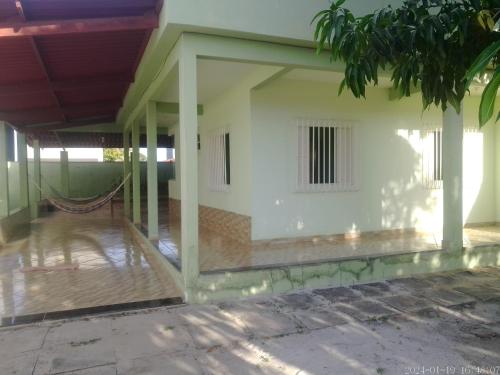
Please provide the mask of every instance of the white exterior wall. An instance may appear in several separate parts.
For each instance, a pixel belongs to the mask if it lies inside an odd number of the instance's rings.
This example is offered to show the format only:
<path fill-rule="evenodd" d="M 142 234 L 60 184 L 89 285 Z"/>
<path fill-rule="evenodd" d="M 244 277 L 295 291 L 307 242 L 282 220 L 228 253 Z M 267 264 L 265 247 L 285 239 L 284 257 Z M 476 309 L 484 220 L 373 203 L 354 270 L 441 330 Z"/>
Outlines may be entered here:
<path fill-rule="evenodd" d="M 273 41 L 288 42 L 301 45 L 312 43 L 313 27 L 310 22 L 318 12 L 330 6 L 330 0 L 186 0 L 170 0 L 165 2 L 164 9 L 168 25 L 191 31 L 222 35 L 239 36 L 251 36 L 255 38 Z M 345 6 L 352 10 L 355 15 L 363 15 L 388 5 L 396 5 L 401 4 L 401 0 L 350 0 Z"/>
<path fill-rule="evenodd" d="M 252 190 L 251 125 L 251 114 L 250 97 L 252 88 L 277 72 L 281 68 L 261 66 L 256 68 L 232 87 L 215 97 L 203 103 L 204 109 L 203 115 L 198 118 L 201 148 L 198 152 L 198 180 L 199 204 L 248 216 L 252 215 Z M 211 191 L 208 186 L 210 160 L 209 155 L 209 139 L 217 129 L 228 129 L 230 133 L 230 153 L 231 185 L 229 191 L 225 192 Z M 169 181 L 169 193 L 171 198 L 180 199 L 180 180 L 176 177 L 176 181 Z M 175 136 L 176 147 L 178 146 L 178 124 L 169 129 L 169 134 Z M 180 177 L 180 151 L 176 148 L 176 175 Z"/>
<path fill-rule="evenodd" d="M 250 138 L 251 134 L 250 113 L 250 93 L 247 82 L 244 81 L 210 101 L 204 105 L 204 115 L 199 118 L 199 130 L 201 145 L 199 152 L 199 200 L 202 205 L 251 216 L 251 177 Z M 211 191 L 208 186 L 210 162 L 209 149 L 209 140 L 217 129 L 227 129 L 230 134 L 230 164 L 231 178 L 229 192 Z"/>
<path fill-rule="evenodd" d="M 253 162 L 252 195 L 252 239 L 265 239 L 341 233 L 352 231 L 372 231 L 397 228 L 441 229 L 442 223 L 442 191 L 426 189 L 421 182 L 421 153 L 420 130 L 425 122 L 436 125 L 442 124 L 440 110 L 422 113 L 420 95 L 400 101 L 388 101 L 388 90 L 374 89 L 369 91 L 368 100 L 357 100 L 347 93 L 338 98 L 336 84 L 281 79 L 252 93 L 252 158 Z M 356 121 L 359 190 L 352 192 L 296 193 L 297 154 L 296 117 Z M 483 133 L 465 135 L 464 214 L 467 223 L 496 221 L 494 172 L 495 146 L 494 127 L 488 124 Z M 476 126 L 478 98 L 466 99 L 465 112 L 465 127 Z"/>

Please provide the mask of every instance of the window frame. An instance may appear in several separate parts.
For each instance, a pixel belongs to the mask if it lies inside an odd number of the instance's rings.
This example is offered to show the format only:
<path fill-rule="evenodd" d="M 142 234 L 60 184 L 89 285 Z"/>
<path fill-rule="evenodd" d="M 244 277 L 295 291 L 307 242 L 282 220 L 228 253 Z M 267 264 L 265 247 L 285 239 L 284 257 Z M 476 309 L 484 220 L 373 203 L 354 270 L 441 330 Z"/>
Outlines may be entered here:
<path fill-rule="evenodd" d="M 297 118 L 296 123 L 295 152 L 297 153 L 296 166 L 295 191 L 299 193 L 344 192 L 350 192 L 357 191 L 359 187 L 357 139 L 358 137 L 358 124 L 354 122 L 331 119 Z M 334 146 L 341 141 L 341 154 L 328 161 L 318 162 L 326 168 L 327 164 L 330 168 L 327 179 L 326 175 L 326 169 L 324 171 L 323 179 L 330 180 L 332 171 L 331 167 L 332 159 L 335 166 L 334 171 L 340 168 L 340 179 L 335 182 L 325 182 L 311 183 L 310 134 L 310 128 L 319 128 L 342 129 L 337 131 L 344 137 L 339 140 L 335 138 Z M 336 148 L 330 143 L 329 147 L 323 146 L 324 152 L 329 151 Z M 323 135 L 323 142 L 325 142 L 325 135 L 326 131 Z M 330 138 L 332 133 L 329 129 Z"/>
<path fill-rule="evenodd" d="M 443 130 L 441 126 L 426 126 L 422 133 L 422 153 L 421 157 L 422 161 L 422 183 L 425 188 L 435 190 L 442 189 L 443 185 Z M 436 155 L 438 160 L 436 162 Z"/>
<path fill-rule="evenodd" d="M 231 175 L 231 131 L 229 127 L 215 129 L 208 134 L 208 140 L 206 148 L 208 152 L 208 190 L 212 192 L 231 192 L 231 182 L 232 184 Z M 222 138 L 222 143 L 218 145 L 217 144 L 216 138 Z M 222 170 L 218 172 L 213 170 L 213 167 L 222 168 Z M 222 151 L 222 155 L 217 155 L 218 151 Z M 218 150 L 213 148 L 215 147 L 222 147 Z"/>

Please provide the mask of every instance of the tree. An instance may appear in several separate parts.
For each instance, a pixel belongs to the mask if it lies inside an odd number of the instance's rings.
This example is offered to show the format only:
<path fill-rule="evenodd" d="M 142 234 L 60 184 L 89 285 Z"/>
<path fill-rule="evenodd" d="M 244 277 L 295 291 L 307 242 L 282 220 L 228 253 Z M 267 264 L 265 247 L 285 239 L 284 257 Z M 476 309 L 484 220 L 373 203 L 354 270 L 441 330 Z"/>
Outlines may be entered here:
<path fill-rule="evenodd" d="M 327 47 L 331 49 L 331 59 L 343 61 L 345 65 L 345 77 L 340 86 L 339 95 L 346 87 L 357 97 L 365 97 L 366 86 L 370 84 L 378 84 L 379 71 L 388 69 L 392 71 L 391 79 L 394 89 L 398 90 L 401 97 L 410 95 L 413 87 L 419 87 L 422 94 L 423 105 L 426 110 L 433 104 L 441 107 L 444 112 L 450 104 L 459 112 L 467 89 L 466 73 L 480 53 L 487 45 L 497 40 L 497 33 L 492 32 L 494 25 L 488 20 L 498 17 L 494 11 L 499 0 L 405 0 L 400 8 L 387 7 L 362 17 L 355 17 L 350 10 L 342 7 L 346 0 L 337 0 L 331 4 L 330 8 L 319 12 L 313 20 L 316 24 L 315 37 L 318 53 Z"/>
<path fill-rule="evenodd" d="M 123 149 L 117 148 L 107 148 L 103 149 L 103 160 L 106 162 L 124 161 L 123 151 Z"/>

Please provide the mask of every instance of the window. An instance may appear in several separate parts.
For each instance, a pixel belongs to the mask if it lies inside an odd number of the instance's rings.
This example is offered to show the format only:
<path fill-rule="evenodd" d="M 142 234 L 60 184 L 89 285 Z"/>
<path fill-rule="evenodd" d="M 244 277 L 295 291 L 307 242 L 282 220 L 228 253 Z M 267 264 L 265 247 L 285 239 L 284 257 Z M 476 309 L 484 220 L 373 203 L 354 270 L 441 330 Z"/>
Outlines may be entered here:
<path fill-rule="evenodd" d="M 226 129 L 219 129 L 216 133 L 211 136 L 209 140 L 209 189 L 213 191 L 229 191 L 229 187 L 231 183 L 230 158 L 230 132 Z"/>
<path fill-rule="evenodd" d="M 436 189 L 442 187 L 443 172 L 442 165 L 442 129 L 432 129 L 424 132 L 423 141 L 423 153 L 422 157 L 423 165 L 422 172 L 423 170 L 423 183 L 427 188 Z"/>
<path fill-rule="evenodd" d="M 298 124 L 298 191 L 349 191 L 355 189 L 354 166 L 354 131 L 351 124 L 340 124 L 333 120 L 309 120 L 299 119 Z"/>

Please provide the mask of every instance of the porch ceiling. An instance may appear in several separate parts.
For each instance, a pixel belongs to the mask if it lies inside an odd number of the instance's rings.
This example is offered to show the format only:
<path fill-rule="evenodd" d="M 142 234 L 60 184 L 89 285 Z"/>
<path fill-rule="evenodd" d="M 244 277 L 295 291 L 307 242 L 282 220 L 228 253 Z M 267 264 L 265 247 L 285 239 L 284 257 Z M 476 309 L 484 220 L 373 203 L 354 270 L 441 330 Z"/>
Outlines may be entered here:
<path fill-rule="evenodd" d="M 152 30 L 157 27 L 160 4 L 157 0 L 0 0 L 0 120 L 8 122 L 21 131 L 29 132 L 33 129 L 39 130 L 52 130 L 92 124 L 113 122 L 135 73 Z"/>
<path fill-rule="evenodd" d="M 209 102 L 228 90 L 235 86 L 263 65 L 246 63 L 234 62 L 206 59 L 198 59 L 197 64 L 197 85 L 198 83 L 197 97 L 198 103 L 203 105 Z M 179 102 L 179 80 L 178 69 L 173 69 L 161 90 L 162 94 L 156 100 L 164 102 Z M 167 127 L 178 123 L 178 114 L 168 114 L 158 114 L 158 122 L 160 126 Z"/>

